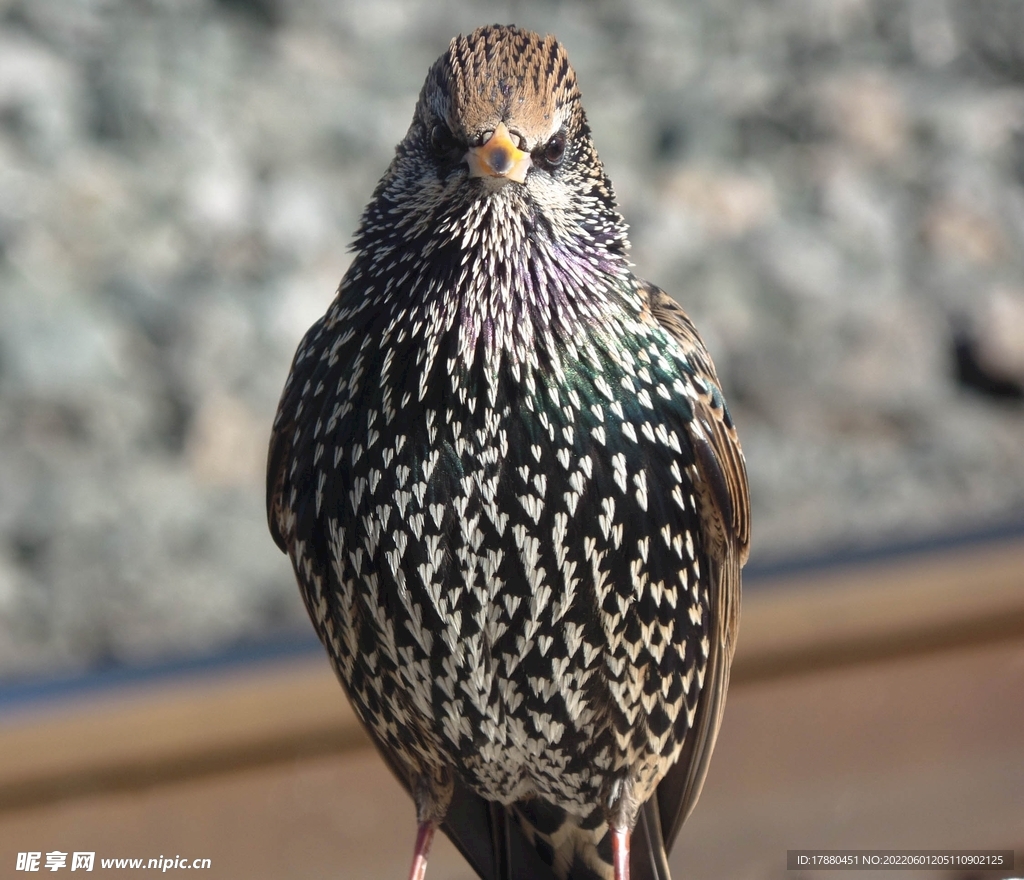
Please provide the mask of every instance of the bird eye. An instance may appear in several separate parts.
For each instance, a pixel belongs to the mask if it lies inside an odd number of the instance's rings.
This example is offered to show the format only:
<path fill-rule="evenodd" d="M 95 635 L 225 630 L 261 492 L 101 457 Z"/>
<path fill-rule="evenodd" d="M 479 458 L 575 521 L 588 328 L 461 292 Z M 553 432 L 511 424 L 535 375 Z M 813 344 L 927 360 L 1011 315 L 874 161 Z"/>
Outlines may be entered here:
<path fill-rule="evenodd" d="M 444 123 L 439 123 L 432 128 L 430 136 L 431 148 L 438 157 L 445 158 L 449 157 L 458 147 L 456 140 L 449 128 Z"/>
<path fill-rule="evenodd" d="M 544 165 L 551 169 L 557 168 L 563 161 L 566 145 L 566 135 L 562 132 L 558 132 L 545 144 L 540 157 Z"/>

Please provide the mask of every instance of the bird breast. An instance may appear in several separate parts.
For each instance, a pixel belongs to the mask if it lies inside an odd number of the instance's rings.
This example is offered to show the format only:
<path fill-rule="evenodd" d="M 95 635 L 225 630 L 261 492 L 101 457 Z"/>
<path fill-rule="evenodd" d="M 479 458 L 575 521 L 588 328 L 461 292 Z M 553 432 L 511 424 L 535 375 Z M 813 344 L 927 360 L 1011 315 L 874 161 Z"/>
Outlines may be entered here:
<path fill-rule="evenodd" d="M 657 332 L 633 317 L 620 298 L 614 327 L 607 326 L 614 299 L 583 300 L 550 290 L 547 311 L 535 303 L 503 325 L 499 299 L 469 307 L 465 297 L 427 298 L 420 309 L 347 300 L 343 294 L 309 342 L 311 404 L 319 407 L 316 437 L 301 439 L 294 452 L 315 491 L 304 513 L 321 524 L 298 532 L 328 534 L 332 568 L 324 594 L 314 598 L 351 696 L 365 722 L 398 753 L 444 754 L 482 794 L 506 804 L 537 791 L 581 816 L 613 781 L 627 775 L 652 788 L 676 755 L 692 719 L 708 653 L 707 571 L 694 496 L 692 455 L 684 437 L 692 389 L 684 364 Z"/>

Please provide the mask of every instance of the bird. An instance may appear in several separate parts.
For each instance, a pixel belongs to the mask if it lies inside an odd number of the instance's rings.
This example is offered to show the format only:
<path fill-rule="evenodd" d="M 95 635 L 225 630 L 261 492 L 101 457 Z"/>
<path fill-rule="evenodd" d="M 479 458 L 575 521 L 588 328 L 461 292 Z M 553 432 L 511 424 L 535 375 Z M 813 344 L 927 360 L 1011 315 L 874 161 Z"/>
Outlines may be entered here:
<path fill-rule="evenodd" d="M 667 854 L 699 795 L 720 726 L 738 629 L 742 569 L 750 544 L 750 504 L 745 461 L 713 362 L 693 323 L 673 297 L 632 273 L 626 225 L 594 145 L 574 71 L 559 40 L 510 25 L 490 25 L 456 37 L 429 70 L 407 132 L 364 211 L 352 245 L 353 257 L 330 307 L 299 342 L 274 420 L 268 459 L 267 512 L 272 538 L 290 558 L 307 611 L 359 721 L 416 806 L 417 832 L 410 878 L 423 880 L 433 834 L 440 827 L 484 880 L 670 880 Z"/>

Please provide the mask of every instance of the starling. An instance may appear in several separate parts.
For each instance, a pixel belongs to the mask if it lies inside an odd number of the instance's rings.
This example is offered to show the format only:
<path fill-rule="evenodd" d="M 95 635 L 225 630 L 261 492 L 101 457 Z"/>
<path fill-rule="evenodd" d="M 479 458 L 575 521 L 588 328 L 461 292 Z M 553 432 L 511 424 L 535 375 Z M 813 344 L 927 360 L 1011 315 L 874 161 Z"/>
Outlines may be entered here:
<path fill-rule="evenodd" d="M 667 852 L 700 793 L 722 716 L 738 622 L 741 572 L 749 542 L 749 500 L 744 461 L 710 356 L 688 317 L 666 293 L 631 274 L 626 228 L 592 141 L 573 70 L 559 42 L 512 26 L 488 26 L 455 39 L 428 72 L 411 125 L 361 219 L 351 265 L 331 306 L 299 344 L 274 423 L 268 463 L 268 518 L 275 541 L 291 558 L 307 611 L 362 724 L 415 803 L 419 825 L 411 877 L 421 880 L 434 830 L 441 826 L 482 878 L 668 879 Z"/>

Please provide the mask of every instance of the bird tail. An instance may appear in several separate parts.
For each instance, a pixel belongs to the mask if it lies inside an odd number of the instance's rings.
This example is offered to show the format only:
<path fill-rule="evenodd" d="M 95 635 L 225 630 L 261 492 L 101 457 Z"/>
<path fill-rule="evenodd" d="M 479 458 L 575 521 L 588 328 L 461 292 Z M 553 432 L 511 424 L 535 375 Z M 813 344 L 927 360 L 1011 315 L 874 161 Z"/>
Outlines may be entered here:
<path fill-rule="evenodd" d="M 508 808 L 496 803 L 487 801 L 469 789 L 460 782 L 456 782 L 452 799 L 442 828 L 482 880 L 560 880 L 550 866 L 544 862 L 535 846 Z"/>
<path fill-rule="evenodd" d="M 599 809 L 582 820 L 538 799 L 522 802 L 512 808 L 516 822 L 535 849 L 543 854 L 544 861 L 551 864 L 554 875 L 561 880 L 614 880 L 611 835 Z M 631 837 L 630 852 L 630 880 L 671 880 L 663 830 L 656 797 L 652 797 L 641 809 Z"/>
<path fill-rule="evenodd" d="M 454 793 L 442 828 L 483 880 L 612 880 L 611 846 L 606 824 L 602 820 L 595 828 L 538 799 L 508 807 L 485 800 L 457 782 Z M 653 795 L 641 809 L 631 840 L 630 869 L 631 880 L 671 880 L 657 798 Z"/>
<path fill-rule="evenodd" d="M 666 847 L 663 833 L 657 796 L 653 795 L 643 806 L 639 814 L 637 823 L 632 835 L 631 846 L 630 873 L 631 880 L 671 880 Z"/>

